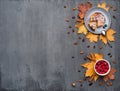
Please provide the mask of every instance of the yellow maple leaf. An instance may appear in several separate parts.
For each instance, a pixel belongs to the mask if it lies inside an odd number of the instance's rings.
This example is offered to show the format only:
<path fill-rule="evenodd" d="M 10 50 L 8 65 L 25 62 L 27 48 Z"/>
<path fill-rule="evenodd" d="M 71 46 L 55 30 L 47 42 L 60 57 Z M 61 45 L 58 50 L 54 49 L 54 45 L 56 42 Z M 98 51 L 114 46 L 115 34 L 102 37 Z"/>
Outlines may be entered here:
<path fill-rule="evenodd" d="M 113 36 L 116 32 L 112 29 L 110 29 L 106 31 L 106 36 L 100 35 L 100 37 L 99 37 L 101 41 L 105 44 L 107 44 L 108 40 L 112 42 L 113 41 L 115 40 L 114 36 Z"/>
<path fill-rule="evenodd" d="M 94 66 L 96 61 L 100 59 L 103 59 L 103 55 L 102 54 L 92 53 L 91 53 L 87 56 L 90 60 L 90 62 L 87 62 L 82 65 L 83 67 L 87 68 L 85 75 L 86 77 L 90 77 L 90 81 L 92 81 L 94 78 L 95 82 L 99 77 L 99 74 L 98 76 L 94 70 Z"/>
<path fill-rule="evenodd" d="M 88 38 L 90 42 L 97 42 L 98 40 L 98 35 L 94 34 L 90 32 L 86 35 L 86 38 Z"/>
<path fill-rule="evenodd" d="M 78 33 L 82 33 L 86 35 L 87 34 L 87 30 L 84 24 L 83 24 L 79 26 L 78 29 Z"/>
<path fill-rule="evenodd" d="M 101 4 L 98 3 L 97 7 L 105 9 L 107 11 L 109 11 L 109 7 L 106 6 L 106 2 L 104 2 Z"/>

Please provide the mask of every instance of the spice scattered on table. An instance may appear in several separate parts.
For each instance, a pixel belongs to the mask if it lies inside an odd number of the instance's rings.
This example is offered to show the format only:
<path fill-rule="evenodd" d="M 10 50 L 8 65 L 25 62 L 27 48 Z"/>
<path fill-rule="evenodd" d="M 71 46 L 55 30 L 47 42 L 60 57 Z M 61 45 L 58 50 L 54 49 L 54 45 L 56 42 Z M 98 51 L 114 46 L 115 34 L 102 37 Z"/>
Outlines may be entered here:
<path fill-rule="evenodd" d="M 64 8 L 66 8 L 66 5 L 64 5 Z"/>
<path fill-rule="evenodd" d="M 69 22 L 69 20 L 70 19 L 66 18 L 66 22 Z"/>
<path fill-rule="evenodd" d="M 116 64 L 116 61 L 114 60 L 111 62 L 114 64 Z"/>
<path fill-rule="evenodd" d="M 82 80 L 77 81 L 80 83 L 82 83 Z"/>
<path fill-rule="evenodd" d="M 93 48 L 94 49 L 97 47 L 94 45 Z"/>
<path fill-rule="evenodd" d="M 72 32 L 75 32 L 74 28 L 73 30 L 72 28 Z"/>
<path fill-rule="evenodd" d="M 87 48 L 90 48 L 90 45 L 88 45 Z"/>
<path fill-rule="evenodd" d="M 85 42 L 85 39 L 83 37 L 82 42 Z"/>
<path fill-rule="evenodd" d="M 74 45 L 78 45 L 78 43 L 76 42 L 74 42 Z"/>
<path fill-rule="evenodd" d="M 116 19 L 116 16 L 113 15 L 113 18 Z"/>
<path fill-rule="evenodd" d="M 74 81 L 72 84 L 72 87 L 75 87 L 76 85 L 76 83 Z"/>
<path fill-rule="evenodd" d="M 72 56 L 72 60 L 73 59 L 76 57 Z"/>
<path fill-rule="evenodd" d="M 102 84 L 101 80 L 99 83 L 100 87 Z"/>
<path fill-rule="evenodd" d="M 67 32 L 67 34 L 70 34 L 70 32 Z"/>
<path fill-rule="evenodd" d="M 78 9 L 76 8 L 71 9 L 74 11 L 75 11 Z"/>
<path fill-rule="evenodd" d="M 69 26 L 70 30 L 72 27 L 73 26 Z"/>
<path fill-rule="evenodd" d="M 80 54 L 84 54 L 83 50 L 82 52 L 81 50 Z"/>
<path fill-rule="evenodd" d="M 113 10 L 113 11 L 117 11 L 117 9 L 114 5 Z"/>
<path fill-rule="evenodd" d="M 92 86 L 94 84 L 91 82 L 90 81 L 89 86 Z"/>
<path fill-rule="evenodd" d="M 99 49 L 102 49 L 104 47 L 100 46 L 99 45 Z"/>
<path fill-rule="evenodd" d="M 72 16 L 72 19 L 75 19 L 75 16 Z"/>
<path fill-rule="evenodd" d="M 114 84 L 111 82 L 109 82 L 109 85 L 112 86 Z"/>

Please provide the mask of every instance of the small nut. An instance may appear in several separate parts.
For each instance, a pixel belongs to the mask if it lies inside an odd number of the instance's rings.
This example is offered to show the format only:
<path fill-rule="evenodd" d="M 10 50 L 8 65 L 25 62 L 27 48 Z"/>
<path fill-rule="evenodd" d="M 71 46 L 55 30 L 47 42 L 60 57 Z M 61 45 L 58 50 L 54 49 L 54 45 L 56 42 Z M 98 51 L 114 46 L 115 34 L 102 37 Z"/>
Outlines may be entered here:
<path fill-rule="evenodd" d="M 79 83 L 82 83 L 82 80 L 78 80 Z"/>
<path fill-rule="evenodd" d="M 72 87 L 75 87 L 76 85 L 77 84 L 73 82 L 72 85 Z"/>
<path fill-rule="evenodd" d="M 80 54 L 84 54 L 83 50 L 82 52 L 81 50 Z"/>

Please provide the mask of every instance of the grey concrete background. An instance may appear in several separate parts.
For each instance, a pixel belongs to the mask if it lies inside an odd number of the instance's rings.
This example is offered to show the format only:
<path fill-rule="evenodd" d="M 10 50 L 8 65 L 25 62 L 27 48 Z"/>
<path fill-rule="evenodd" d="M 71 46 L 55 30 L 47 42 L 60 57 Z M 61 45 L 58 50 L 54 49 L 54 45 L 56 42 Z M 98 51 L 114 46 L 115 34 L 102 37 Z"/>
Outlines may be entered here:
<path fill-rule="evenodd" d="M 91 43 L 86 39 L 84 43 L 80 40 L 77 40 L 79 36 L 84 37 L 84 36 L 73 33 L 71 31 L 68 27 L 70 24 L 74 29 L 74 20 L 71 19 L 71 16 L 77 14 L 77 12 L 72 11 L 72 7 L 77 7 L 78 2 L 86 2 L 86 0 L 0 0 L 0 91 L 119 91 L 120 89 L 120 31 L 120 4 L 120 0 L 90 0 L 95 6 L 99 2 L 106 1 L 108 5 L 112 4 L 112 5 L 117 7 L 118 11 L 110 11 L 111 16 L 115 15 L 117 19 L 112 19 L 112 23 L 111 27 L 116 30 L 117 33 L 115 37 L 116 41 L 110 44 L 114 47 L 110 49 L 108 46 L 104 46 L 102 42 L 95 43 Z M 109 87 L 105 85 L 99 86 L 98 83 L 99 81 L 95 82 L 91 87 L 87 81 L 83 82 L 83 86 L 81 88 L 78 82 L 77 85 L 74 89 L 71 85 L 72 82 L 76 82 L 80 79 L 83 79 L 83 73 L 86 71 L 79 66 L 86 61 L 82 59 L 91 52 L 104 53 L 104 58 L 110 61 L 110 62 L 115 59 L 117 62 L 117 64 L 110 64 L 117 69 L 116 78 L 113 82 L 113 86 Z M 66 24 L 65 19 L 67 16 L 70 20 L 70 22 Z M 78 41 L 78 46 L 74 46 L 73 43 L 76 41 Z M 86 53 L 83 55 L 79 55 L 80 50 Z M 110 58 L 107 53 L 111 52 L 113 56 Z M 100 50 L 98 47 L 100 44 L 104 48 Z M 65 10 L 63 7 L 65 4 L 67 7 Z M 66 32 L 70 31 L 69 36 Z M 93 47 L 95 44 L 96 48 L 94 50 Z M 90 48 L 87 48 L 87 45 L 90 45 Z M 72 57 L 73 56 L 76 58 L 72 59 Z M 78 72 L 79 69 L 82 72 Z"/>

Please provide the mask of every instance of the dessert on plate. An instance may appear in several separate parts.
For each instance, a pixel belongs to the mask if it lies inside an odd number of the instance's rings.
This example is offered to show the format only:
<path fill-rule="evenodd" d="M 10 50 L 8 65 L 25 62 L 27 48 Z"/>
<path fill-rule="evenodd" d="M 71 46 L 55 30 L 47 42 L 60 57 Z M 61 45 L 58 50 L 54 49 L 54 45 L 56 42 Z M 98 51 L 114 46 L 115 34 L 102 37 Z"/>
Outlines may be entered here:
<path fill-rule="evenodd" d="M 93 14 L 90 16 L 89 24 L 88 24 L 90 28 L 91 28 L 94 32 L 97 28 L 102 27 L 105 25 L 105 16 L 101 13 L 97 12 Z"/>

